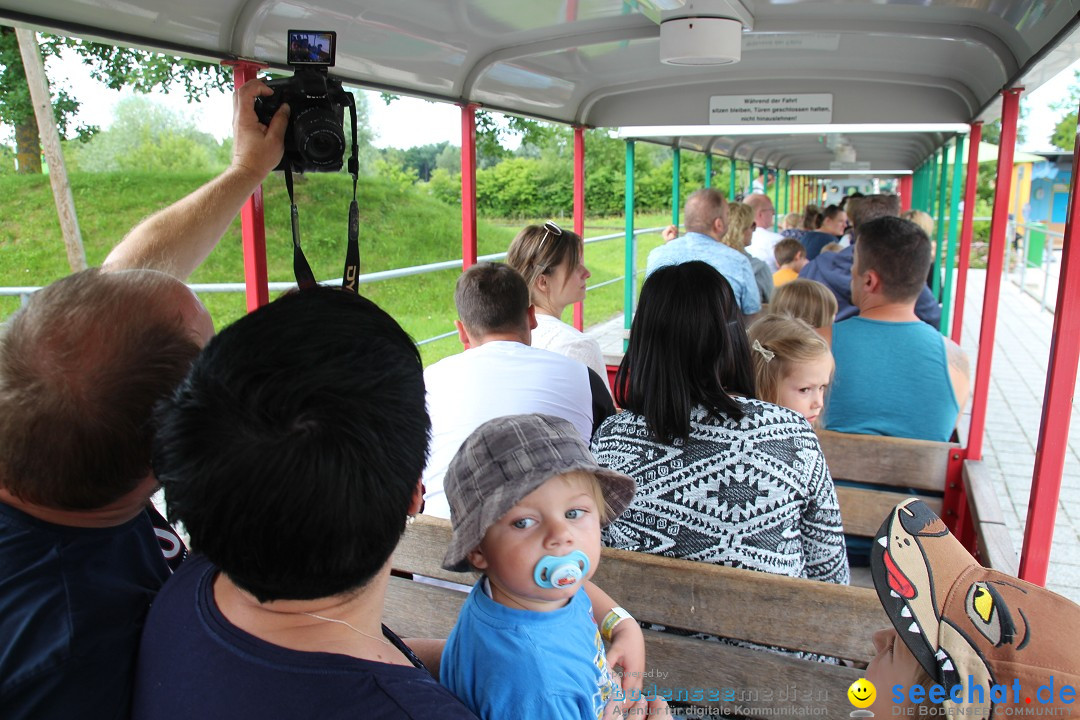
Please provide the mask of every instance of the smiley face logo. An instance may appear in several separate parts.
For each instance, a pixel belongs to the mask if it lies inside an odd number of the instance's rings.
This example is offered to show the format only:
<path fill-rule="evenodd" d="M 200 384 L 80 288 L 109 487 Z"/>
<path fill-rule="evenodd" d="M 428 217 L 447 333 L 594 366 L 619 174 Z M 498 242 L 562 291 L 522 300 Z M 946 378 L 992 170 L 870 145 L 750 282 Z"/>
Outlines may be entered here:
<path fill-rule="evenodd" d="M 872 705 L 876 697 L 876 690 L 873 684 L 864 678 L 860 678 L 854 682 L 849 686 L 847 694 L 851 704 L 857 708 L 863 709 Z"/>

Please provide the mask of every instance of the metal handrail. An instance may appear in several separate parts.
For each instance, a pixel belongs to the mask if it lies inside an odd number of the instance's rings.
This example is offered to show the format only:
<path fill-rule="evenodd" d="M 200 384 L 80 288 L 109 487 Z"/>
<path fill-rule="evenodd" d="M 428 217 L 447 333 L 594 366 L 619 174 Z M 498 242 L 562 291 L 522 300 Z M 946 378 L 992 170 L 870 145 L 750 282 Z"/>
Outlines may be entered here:
<path fill-rule="evenodd" d="M 405 277 L 461 268 L 462 261 L 459 259 L 362 274 L 357 278 L 358 284 L 367 284 Z M 188 288 L 197 293 L 237 293 L 246 291 L 246 285 L 242 283 L 188 283 Z M 0 287 L 0 297 L 21 297 L 21 303 L 25 305 L 30 295 L 41 289 L 41 285 L 40 286 Z M 583 239 L 584 244 L 590 244 L 625 238 L 625 232 L 620 232 Z M 276 293 L 285 291 L 295 287 L 295 282 L 268 282 L 268 291 Z M 417 346 L 457 335 L 456 330 L 418 341 Z M 507 252 L 478 256 L 477 261 L 497 261 L 505 259 Z M 587 292 L 625 279 L 625 274 L 586 288 Z M 664 227 L 634 229 L 633 236 L 660 232 Z M 329 285 L 340 283 L 341 277 L 324 281 Z"/>
<path fill-rule="evenodd" d="M 1014 251 L 1017 256 L 1018 272 L 1019 277 L 1012 280 L 1022 293 L 1040 301 L 1040 310 L 1048 310 L 1048 295 L 1051 277 L 1051 267 L 1054 261 L 1054 249 L 1052 245 L 1048 247 L 1044 244 L 1041 262 L 1043 273 L 1041 295 L 1037 296 L 1028 289 L 1026 279 L 1029 262 L 1028 254 L 1029 250 L 1029 233 L 1033 230 L 1038 231 L 1048 238 L 1063 238 L 1065 233 L 1030 223 L 1017 223 L 1010 221 L 1007 230 L 1009 241 L 1006 245 L 1006 261 L 1003 271 L 1006 277 L 1010 274 L 1009 267 Z M 1017 242 L 1017 246 L 1014 250 L 1011 240 L 1015 238 L 1021 229 Z"/>

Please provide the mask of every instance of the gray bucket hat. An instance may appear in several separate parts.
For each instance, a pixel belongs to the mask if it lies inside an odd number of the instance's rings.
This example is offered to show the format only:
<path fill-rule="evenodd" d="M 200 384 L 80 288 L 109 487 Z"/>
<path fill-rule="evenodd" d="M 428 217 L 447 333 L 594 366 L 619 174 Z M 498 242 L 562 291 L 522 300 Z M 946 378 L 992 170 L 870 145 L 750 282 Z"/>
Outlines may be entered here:
<path fill-rule="evenodd" d="M 612 519 L 621 515 L 633 498 L 636 483 L 627 476 L 599 466 L 573 424 L 564 419 L 548 415 L 530 414 L 501 417 L 482 424 L 466 439 L 452 460 L 444 479 L 444 488 L 451 510 L 453 537 L 442 564 L 444 569 L 460 572 L 471 570 L 466 555 L 480 545 L 488 529 L 514 506 L 550 478 L 576 470 L 594 475 L 599 482 Z"/>

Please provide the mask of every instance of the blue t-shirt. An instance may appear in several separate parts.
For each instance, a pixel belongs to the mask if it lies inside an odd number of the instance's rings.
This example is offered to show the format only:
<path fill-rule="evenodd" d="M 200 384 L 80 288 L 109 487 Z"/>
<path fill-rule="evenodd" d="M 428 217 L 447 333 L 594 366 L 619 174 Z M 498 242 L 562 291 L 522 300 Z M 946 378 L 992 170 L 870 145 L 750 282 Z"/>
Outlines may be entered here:
<path fill-rule="evenodd" d="M 537 612 L 506 607 L 496 602 L 483 591 L 483 577 L 470 592 L 442 654 L 439 680 L 483 720 L 502 720 L 506 718 L 542 718 L 546 720 L 581 720 L 601 717 L 605 706 L 617 689 L 608 667 L 603 642 L 592 614 L 591 603 L 582 587 L 565 607 L 551 612 Z"/>
<path fill-rule="evenodd" d="M 474 716 L 422 669 L 365 660 L 339 654 L 291 650 L 264 641 L 231 624 L 218 609 L 213 596 L 213 582 L 218 570 L 203 556 L 193 555 L 162 589 L 148 617 L 138 659 L 132 719 L 171 720 L 257 718 L 264 720 L 334 719 L 449 718 L 457 720 L 475 720 Z M 391 632 L 386 638 L 402 649 L 406 649 Z"/>
<path fill-rule="evenodd" d="M 822 248 L 831 243 L 838 242 L 840 238 L 830 234 L 818 231 L 808 231 L 800 239 L 804 247 L 806 260 L 814 260 L 821 252 Z"/>
<path fill-rule="evenodd" d="M 25 719 L 124 718 L 128 716 L 139 635 L 152 599 L 170 572 L 146 512 L 121 525 L 107 528 L 82 528 L 62 526 L 39 520 L 0 502 L 0 715 L 7 720 Z"/>
<path fill-rule="evenodd" d="M 942 336 L 927 324 L 920 322 L 885 322 L 857 317 L 836 324 L 833 329 L 832 350 L 836 365 L 835 377 L 826 407 L 826 429 L 843 432 L 942 441 L 950 439 L 959 411 L 949 372 L 947 356 Z"/>
<path fill-rule="evenodd" d="M 710 264 L 728 280 L 743 314 L 754 314 L 761 310 L 760 292 L 755 278 L 753 269 L 745 254 L 723 244 L 706 235 L 694 232 L 690 232 L 683 236 L 653 249 L 647 258 L 646 275 L 650 274 L 660 267 L 698 260 Z"/>

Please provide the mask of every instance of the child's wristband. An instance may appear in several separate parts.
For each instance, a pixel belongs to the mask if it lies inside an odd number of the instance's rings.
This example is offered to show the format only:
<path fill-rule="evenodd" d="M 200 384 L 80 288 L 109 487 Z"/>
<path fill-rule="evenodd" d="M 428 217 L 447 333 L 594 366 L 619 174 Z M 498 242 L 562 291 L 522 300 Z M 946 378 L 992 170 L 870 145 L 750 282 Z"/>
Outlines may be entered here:
<path fill-rule="evenodd" d="M 633 620 L 632 616 L 623 607 L 614 607 L 605 617 L 600 627 L 600 631 L 603 638 L 608 642 L 612 642 L 612 634 L 615 627 L 621 622 L 628 619 Z"/>

